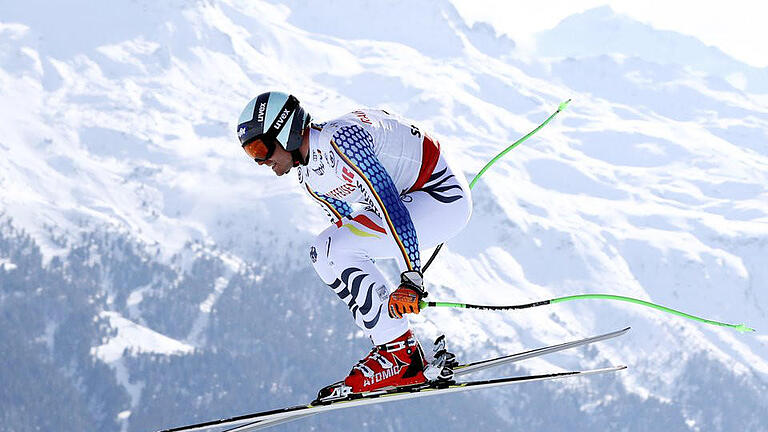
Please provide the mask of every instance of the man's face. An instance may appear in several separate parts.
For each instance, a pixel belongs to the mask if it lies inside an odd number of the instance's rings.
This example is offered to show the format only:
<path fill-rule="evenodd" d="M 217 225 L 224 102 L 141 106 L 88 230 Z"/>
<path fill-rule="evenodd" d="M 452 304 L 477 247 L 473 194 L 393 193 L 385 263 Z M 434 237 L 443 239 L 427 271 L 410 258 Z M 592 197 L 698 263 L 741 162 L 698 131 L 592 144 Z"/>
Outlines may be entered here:
<path fill-rule="evenodd" d="M 260 165 L 266 165 L 270 167 L 277 176 L 281 176 L 289 172 L 293 165 L 293 160 L 290 152 L 283 149 L 281 145 L 276 145 L 275 151 L 271 157 L 264 161 L 256 162 Z"/>

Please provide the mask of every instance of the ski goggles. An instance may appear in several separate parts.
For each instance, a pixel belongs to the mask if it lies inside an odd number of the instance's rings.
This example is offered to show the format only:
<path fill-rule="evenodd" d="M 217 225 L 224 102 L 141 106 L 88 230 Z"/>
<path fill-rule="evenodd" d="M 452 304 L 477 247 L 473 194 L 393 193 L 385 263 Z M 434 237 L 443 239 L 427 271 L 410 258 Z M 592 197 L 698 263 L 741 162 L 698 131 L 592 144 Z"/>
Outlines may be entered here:
<path fill-rule="evenodd" d="M 276 147 L 276 140 L 262 135 L 257 137 L 249 142 L 242 146 L 246 153 L 257 162 L 263 162 L 269 159 L 274 154 Z"/>

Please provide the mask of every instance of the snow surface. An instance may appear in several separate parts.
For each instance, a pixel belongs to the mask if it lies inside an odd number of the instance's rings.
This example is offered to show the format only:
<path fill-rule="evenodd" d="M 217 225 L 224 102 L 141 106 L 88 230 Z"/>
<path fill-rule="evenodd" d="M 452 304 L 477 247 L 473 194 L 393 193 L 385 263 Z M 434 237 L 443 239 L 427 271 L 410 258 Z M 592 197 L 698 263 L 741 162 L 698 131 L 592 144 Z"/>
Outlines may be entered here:
<path fill-rule="evenodd" d="M 103 311 L 100 316 L 109 320 L 109 324 L 115 331 L 115 335 L 99 346 L 92 348 L 93 355 L 106 363 L 112 363 L 121 359 L 126 350 L 136 353 L 153 353 L 171 355 L 180 355 L 194 351 L 192 346 L 168 337 L 133 322 L 121 316 L 115 312 Z"/>
<path fill-rule="evenodd" d="M 129 354 L 149 353 L 169 355 L 182 355 L 193 352 L 194 347 L 159 333 L 125 318 L 116 312 L 104 311 L 99 316 L 108 320 L 110 327 L 114 330 L 115 334 L 101 345 L 91 349 L 92 355 L 111 366 L 115 372 L 116 379 L 127 391 L 130 397 L 132 407 L 136 407 L 140 403 L 142 389 L 145 384 L 141 381 L 132 380 L 124 361 L 124 355 Z M 128 420 L 131 411 L 123 411 L 117 416 L 121 420 Z M 123 430 L 127 430 L 127 423 L 123 423 Z"/>
<path fill-rule="evenodd" d="M 493 155 L 543 121 L 564 99 L 573 98 L 568 111 L 490 170 L 473 190 L 474 216 L 466 230 L 450 242 L 425 277 L 433 299 L 499 304 L 519 303 L 579 293 L 608 293 L 637 297 L 710 318 L 768 329 L 768 77 L 766 70 L 748 67 L 688 36 L 656 30 L 601 7 L 572 17 L 539 36 L 541 59 L 519 58 L 514 42 L 481 25 L 468 27 L 448 1 L 369 3 L 335 0 L 315 9 L 298 0 L 279 4 L 261 1 L 145 2 L 96 3 L 84 1 L 48 4 L 41 15 L 41 1 L 6 3 L 0 21 L 0 212 L 43 244 L 47 260 L 66 252 L 53 236 L 72 238 L 98 227 L 128 234 L 168 260 L 175 254 L 190 254 L 189 241 L 224 248 L 236 268 L 269 246 L 278 252 L 303 257 L 303 250 L 281 250 L 267 241 L 306 245 L 328 222 L 293 183 L 254 166 L 239 150 L 233 131 L 239 110 L 252 96 L 271 88 L 294 92 L 317 120 L 328 119 L 361 106 L 384 108 L 408 116 L 436 134 L 446 152 L 470 179 Z M 632 333 L 620 344 L 601 344 L 592 358 L 557 356 L 525 365 L 536 371 L 611 363 L 632 364 L 631 372 L 619 376 L 628 390 L 661 400 L 671 397 L 684 360 L 700 352 L 738 374 L 756 373 L 765 381 L 768 373 L 768 340 L 763 336 L 710 327 L 627 304 L 586 300 L 508 315 L 432 310 L 412 319 L 425 339 L 443 333 L 465 349 L 496 351 L 523 349 L 632 325 Z M 220 278 L 200 305 L 199 316 L 184 343 L 140 325 L 142 286 L 130 296 L 131 321 L 110 310 L 102 313 L 117 334 L 92 350 L 94 357 L 115 366 L 117 379 L 130 390 L 133 406 L 140 402 L 141 384 L 131 383 L 121 359 L 126 349 L 180 356 L 205 343 L 207 317 L 228 282 Z M 10 272 L 15 264 L 2 257 L 0 268 Z M 341 10 L 356 18 L 338 19 Z M 618 37 L 605 39 L 606 27 Z"/>
<path fill-rule="evenodd" d="M 9 259 L 0 257 L 0 268 L 1 268 L 6 271 L 9 271 L 13 270 L 17 268 L 16 264 L 15 264 L 10 260 Z"/>

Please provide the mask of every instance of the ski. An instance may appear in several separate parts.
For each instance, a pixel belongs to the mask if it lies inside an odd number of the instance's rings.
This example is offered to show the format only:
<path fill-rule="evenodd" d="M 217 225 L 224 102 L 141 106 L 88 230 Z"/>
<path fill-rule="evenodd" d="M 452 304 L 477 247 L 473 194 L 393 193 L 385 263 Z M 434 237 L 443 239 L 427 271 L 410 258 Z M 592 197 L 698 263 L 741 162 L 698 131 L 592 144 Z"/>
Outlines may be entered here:
<path fill-rule="evenodd" d="M 578 340 L 534 349 L 509 355 L 456 366 L 452 368 L 455 376 L 460 376 L 469 373 L 475 372 L 489 368 L 498 366 L 548 354 L 589 344 L 617 337 L 625 334 L 630 330 L 630 326 L 620 330 Z"/>
<path fill-rule="evenodd" d="M 490 368 L 512 363 L 535 357 L 544 355 L 593 343 L 617 337 L 625 334 L 630 330 L 630 326 L 619 330 L 603 334 L 582 339 L 549 346 L 542 347 L 509 355 L 483 360 L 471 363 L 458 365 L 452 368 L 454 372 L 454 377 L 460 376 Z M 316 412 L 303 413 L 279 419 L 269 421 L 265 420 L 256 421 L 247 425 L 255 426 L 258 422 L 259 427 L 269 427 L 296 420 L 316 414 Z M 223 431 L 224 432 L 234 432 L 240 430 L 240 427 Z M 253 428 L 246 430 L 257 430 Z"/>
<path fill-rule="evenodd" d="M 229 429 L 224 432 L 243 432 L 261 429 L 303 417 L 301 411 L 309 410 L 314 414 L 348 408 L 437 395 L 497 387 L 525 382 L 531 382 L 578 376 L 583 376 L 613 372 L 625 369 L 627 367 L 622 365 L 598 369 L 523 376 L 505 378 L 454 383 L 448 383 L 433 385 L 429 384 L 413 388 L 396 389 L 377 391 L 361 394 L 354 398 L 322 405 L 309 405 L 299 406 L 256 414 L 260 417 L 251 417 L 249 424 Z M 295 415 L 300 412 L 300 416 Z"/>
<path fill-rule="evenodd" d="M 625 365 L 610 368 L 539 375 L 505 378 L 481 381 L 432 383 L 414 388 L 383 390 L 355 396 L 351 398 L 324 404 L 308 404 L 256 413 L 163 430 L 158 432 L 187 432 L 200 431 L 215 427 L 237 426 L 223 432 L 245 432 L 273 426 L 331 410 L 431 395 L 514 384 L 519 382 L 538 381 L 581 375 L 611 372 L 625 368 Z M 630 328 L 628 327 L 620 330 L 582 339 L 471 363 L 453 366 L 454 377 L 531 358 L 617 337 L 627 333 Z"/>

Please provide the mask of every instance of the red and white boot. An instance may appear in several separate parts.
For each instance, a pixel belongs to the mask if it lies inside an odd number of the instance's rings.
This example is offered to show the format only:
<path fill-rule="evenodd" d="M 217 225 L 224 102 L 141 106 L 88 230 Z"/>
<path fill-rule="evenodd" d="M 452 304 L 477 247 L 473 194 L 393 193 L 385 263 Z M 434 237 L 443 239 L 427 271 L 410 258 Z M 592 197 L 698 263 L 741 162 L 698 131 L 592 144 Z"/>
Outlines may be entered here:
<path fill-rule="evenodd" d="M 318 402 L 330 401 L 356 394 L 364 393 L 382 389 L 412 386 L 425 383 L 427 380 L 424 375 L 424 370 L 427 365 L 421 346 L 409 329 L 405 334 L 386 344 L 375 346 L 368 355 L 354 366 L 350 373 L 343 381 L 335 383 L 324 388 L 318 393 Z"/>

